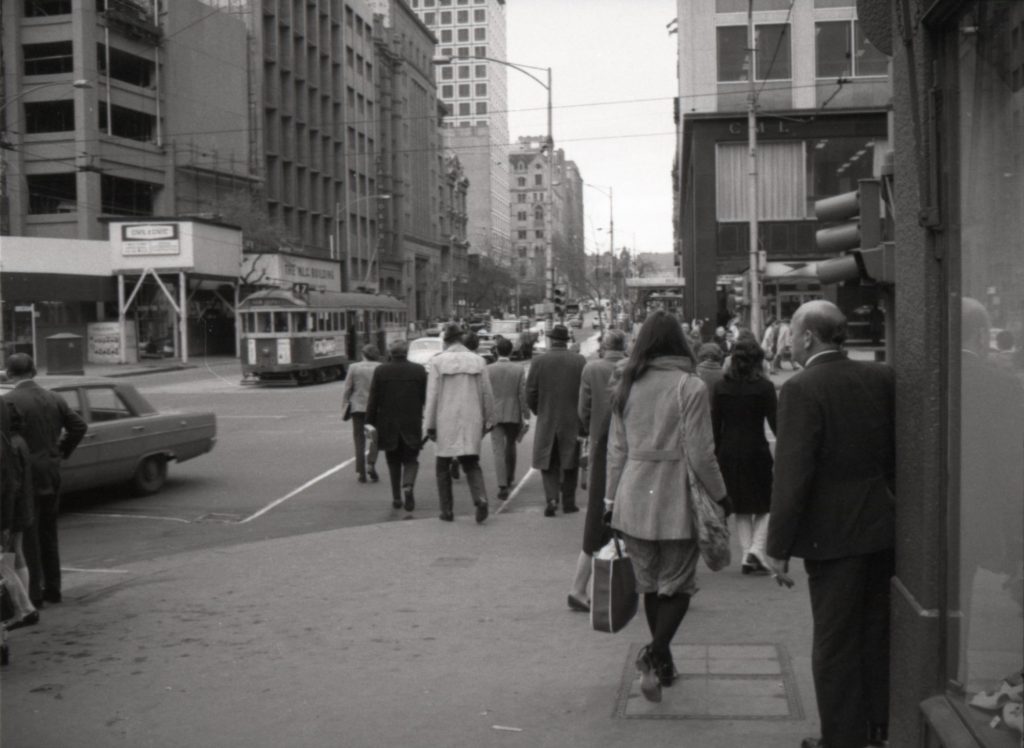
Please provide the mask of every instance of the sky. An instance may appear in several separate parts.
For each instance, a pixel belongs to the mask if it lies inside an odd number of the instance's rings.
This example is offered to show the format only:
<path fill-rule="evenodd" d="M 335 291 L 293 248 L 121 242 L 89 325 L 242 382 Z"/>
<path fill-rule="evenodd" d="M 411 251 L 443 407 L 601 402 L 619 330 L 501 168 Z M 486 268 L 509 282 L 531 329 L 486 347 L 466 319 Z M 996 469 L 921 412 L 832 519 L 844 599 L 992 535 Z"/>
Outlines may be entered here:
<path fill-rule="evenodd" d="M 507 0 L 507 59 L 511 62 L 552 68 L 554 142 L 578 167 L 585 182 L 613 192 L 615 245 L 643 252 L 672 252 L 672 162 L 677 141 L 672 116 L 672 100 L 677 94 L 677 35 L 669 35 L 665 26 L 677 16 L 676 0 Z M 543 135 L 546 131 L 546 90 L 524 74 L 508 70 L 510 141 L 515 142 L 520 135 Z M 588 252 L 608 249 L 609 198 L 596 189 L 584 187 L 586 247 Z"/>

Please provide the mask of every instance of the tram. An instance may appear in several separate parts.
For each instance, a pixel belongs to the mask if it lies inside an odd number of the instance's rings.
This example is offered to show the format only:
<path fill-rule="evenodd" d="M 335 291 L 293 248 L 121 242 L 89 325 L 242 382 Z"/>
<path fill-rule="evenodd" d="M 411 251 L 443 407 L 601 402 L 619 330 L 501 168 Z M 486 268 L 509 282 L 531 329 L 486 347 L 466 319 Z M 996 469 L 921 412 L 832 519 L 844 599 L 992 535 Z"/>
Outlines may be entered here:
<path fill-rule="evenodd" d="M 241 301 L 238 308 L 241 327 L 241 361 L 243 376 L 250 381 L 293 381 L 301 385 L 344 378 L 349 362 L 358 361 L 361 347 L 371 342 L 384 352 L 390 342 L 406 335 L 406 305 L 393 297 L 359 293 L 341 293 L 298 289 L 269 289 L 256 292 Z"/>

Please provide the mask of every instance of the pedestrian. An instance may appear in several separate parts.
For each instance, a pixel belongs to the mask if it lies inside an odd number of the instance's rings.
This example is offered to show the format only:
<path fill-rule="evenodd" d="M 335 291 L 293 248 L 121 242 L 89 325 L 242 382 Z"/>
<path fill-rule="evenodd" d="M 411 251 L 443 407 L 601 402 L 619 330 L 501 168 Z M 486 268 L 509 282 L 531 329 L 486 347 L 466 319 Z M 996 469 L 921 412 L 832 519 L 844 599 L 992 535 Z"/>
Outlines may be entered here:
<path fill-rule="evenodd" d="M 497 362 L 487 367 L 487 376 L 493 393 L 496 423 L 491 435 L 498 489 L 497 498 L 503 502 L 509 498 L 509 489 L 515 478 L 518 442 L 523 429 L 527 427 L 530 412 L 526 400 L 526 376 L 524 367 L 511 362 L 510 357 L 513 347 L 511 341 L 502 337 L 496 342 Z"/>
<path fill-rule="evenodd" d="M 586 362 L 582 355 L 568 351 L 569 331 L 564 325 L 557 324 L 547 333 L 550 349 L 532 362 L 527 379 L 527 401 L 532 412 L 537 415 L 537 428 L 534 438 L 533 467 L 541 472 L 546 504 L 544 512 L 546 517 L 555 517 L 560 497 L 563 512 L 567 514 L 579 511 L 575 497 L 578 467 L 580 423 L 577 408 L 582 370 Z"/>
<path fill-rule="evenodd" d="M 771 363 L 771 373 L 778 373 L 781 369 L 782 362 L 786 360 L 790 361 L 792 370 L 796 370 L 797 365 L 792 356 L 792 336 L 790 322 L 790 318 L 784 317 L 781 321 L 776 336 L 775 354 Z"/>
<path fill-rule="evenodd" d="M 25 353 L 15 353 L 8 358 L 6 368 L 7 379 L 15 386 L 2 398 L 15 412 L 21 425 L 21 432 L 30 454 L 35 526 L 24 529 L 23 544 L 29 571 L 29 594 L 33 605 L 39 609 L 44 602 L 57 603 L 62 601 L 58 527 L 61 477 L 60 462 L 71 455 L 88 430 L 87 424 L 68 404 L 65 399 L 41 387 L 34 379 L 37 372 L 33 359 Z"/>
<path fill-rule="evenodd" d="M 887 738 L 889 687 L 889 647 L 890 579 L 894 572 L 894 376 L 885 364 L 849 360 L 842 349 L 847 330 L 844 314 L 831 302 L 816 300 L 800 305 L 791 322 L 793 360 L 807 368 L 784 383 L 779 400 L 775 473 L 768 536 L 768 566 L 781 585 L 792 586 L 787 563 L 792 556 L 805 559 L 813 622 L 812 666 L 822 737 L 804 739 L 801 748 L 862 748 L 866 742 L 881 746 Z"/>
<path fill-rule="evenodd" d="M 366 424 L 365 416 L 370 387 L 374 370 L 380 365 L 381 353 L 375 345 L 369 344 L 362 347 L 363 360 L 351 365 L 348 370 L 342 395 L 342 411 L 352 422 L 357 474 L 359 483 L 366 483 L 368 478 L 375 483 L 380 479 L 375 468 L 378 449 L 375 436 L 367 437 L 365 428 Z"/>
<path fill-rule="evenodd" d="M 728 496 L 715 456 L 708 389 L 694 371 L 693 355 L 676 321 L 662 311 L 653 312 L 642 325 L 612 396 L 612 412 L 608 448 L 606 502 L 611 508 L 611 526 L 622 534 L 634 567 L 637 591 L 643 595 L 645 613 L 652 639 L 640 652 L 636 664 L 641 673 L 641 693 L 650 701 L 661 701 L 661 687 L 671 685 L 676 675 L 670 644 L 689 607 L 690 598 L 696 591 L 696 568 L 700 553 L 692 526 L 686 465 L 691 468 L 710 496 L 722 503 L 728 513 Z"/>
<path fill-rule="evenodd" d="M 764 359 L 769 362 L 774 359 L 776 343 L 780 324 L 778 319 L 773 317 L 769 322 L 766 328 L 761 344 L 764 355 Z"/>
<path fill-rule="evenodd" d="M 31 601 L 29 569 L 25 558 L 23 542 L 24 532 L 35 527 L 30 451 L 20 432 L 17 413 L 5 403 L 0 400 L 0 550 L 5 556 L 0 562 L 0 578 L 9 595 L 13 614 L 4 620 L 4 630 L 10 630 L 39 623 L 39 613 Z"/>
<path fill-rule="evenodd" d="M 609 529 L 603 520 L 606 477 L 608 430 L 611 417 L 609 383 L 625 358 L 626 337 L 623 331 L 607 331 L 601 339 L 600 357 L 586 363 L 582 371 L 578 407 L 578 414 L 583 432 L 588 440 L 588 498 L 584 526 L 582 546 L 571 591 L 568 596 L 568 604 L 571 609 L 582 612 L 589 611 L 590 599 L 588 592 L 592 556 L 609 541 Z"/>
<path fill-rule="evenodd" d="M 418 471 L 418 457 L 422 444 L 422 420 L 426 397 L 427 373 L 422 365 L 407 361 L 408 342 L 398 338 L 388 345 L 390 361 L 383 363 L 373 371 L 366 412 L 366 423 L 376 429 L 378 449 L 384 451 L 390 479 L 393 508 L 412 512 L 415 508 L 414 487 Z"/>
<path fill-rule="evenodd" d="M 726 327 L 722 326 L 719 326 L 715 328 L 712 340 L 721 350 L 723 357 L 727 356 L 730 352 L 732 341 L 729 339 Z"/>
<path fill-rule="evenodd" d="M 740 336 L 730 357 L 730 368 L 712 389 L 711 409 L 717 457 L 732 505 L 738 537 L 742 552 L 741 570 L 745 574 L 767 571 L 766 545 L 773 473 L 773 460 L 765 433 L 765 422 L 775 433 L 776 425 L 776 396 L 774 384 L 764 376 L 764 351 L 753 336 Z"/>
<path fill-rule="evenodd" d="M 445 349 L 431 358 L 427 365 L 428 378 L 425 423 L 428 437 L 436 442 L 436 460 L 435 471 L 441 508 L 440 520 L 454 521 L 451 465 L 455 460 L 462 466 L 475 508 L 477 524 L 486 521 L 489 511 L 483 475 L 479 462 L 481 439 L 495 424 L 494 402 L 489 380 L 485 373 L 487 366 L 483 358 L 468 350 L 462 343 L 463 330 L 456 325 L 448 325 L 443 334 Z"/>
<path fill-rule="evenodd" d="M 703 343 L 697 350 L 697 357 L 698 363 L 695 372 L 704 382 L 710 393 L 713 389 L 714 385 L 723 378 L 723 355 L 720 346 L 714 343 Z"/>

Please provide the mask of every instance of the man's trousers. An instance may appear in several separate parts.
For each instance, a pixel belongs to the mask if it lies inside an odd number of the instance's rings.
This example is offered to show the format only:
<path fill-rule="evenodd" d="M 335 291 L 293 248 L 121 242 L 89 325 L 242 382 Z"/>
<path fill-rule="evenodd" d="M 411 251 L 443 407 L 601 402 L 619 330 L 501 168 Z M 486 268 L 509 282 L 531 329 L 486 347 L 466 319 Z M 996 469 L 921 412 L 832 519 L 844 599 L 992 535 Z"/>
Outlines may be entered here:
<path fill-rule="evenodd" d="M 889 673 L 890 581 L 894 573 L 894 551 L 890 549 L 876 553 L 828 560 L 805 560 L 809 587 L 813 621 L 812 667 L 824 744 L 830 748 L 863 748 L 867 742 L 869 725 L 888 725 Z"/>
<path fill-rule="evenodd" d="M 552 446 L 548 469 L 541 471 L 544 491 L 546 502 L 549 506 L 557 506 L 560 495 L 563 511 L 576 507 L 575 493 L 578 480 L 579 442 L 575 445 L 576 466 L 562 470 L 560 463 L 560 446 L 556 437 Z"/>
<path fill-rule="evenodd" d="M 520 423 L 510 422 L 497 424 L 491 433 L 492 443 L 497 484 L 499 488 L 508 488 L 515 479 L 515 472 L 517 457 L 517 439 L 522 427 Z"/>

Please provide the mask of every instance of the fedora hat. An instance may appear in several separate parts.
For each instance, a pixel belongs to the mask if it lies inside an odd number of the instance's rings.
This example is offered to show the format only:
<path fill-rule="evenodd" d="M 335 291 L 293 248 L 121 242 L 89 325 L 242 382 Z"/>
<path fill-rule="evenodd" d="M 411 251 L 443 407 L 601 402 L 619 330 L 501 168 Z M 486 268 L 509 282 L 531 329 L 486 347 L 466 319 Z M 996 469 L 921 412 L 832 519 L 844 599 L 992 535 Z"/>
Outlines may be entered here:
<path fill-rule="evenodd" d="M 569 332 L 567 327 L 560 324 L 555 324 L 547 334 L 547 337 L 554 341 L 560 341 L 567 342 L 569 339 Z"/>

